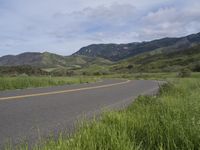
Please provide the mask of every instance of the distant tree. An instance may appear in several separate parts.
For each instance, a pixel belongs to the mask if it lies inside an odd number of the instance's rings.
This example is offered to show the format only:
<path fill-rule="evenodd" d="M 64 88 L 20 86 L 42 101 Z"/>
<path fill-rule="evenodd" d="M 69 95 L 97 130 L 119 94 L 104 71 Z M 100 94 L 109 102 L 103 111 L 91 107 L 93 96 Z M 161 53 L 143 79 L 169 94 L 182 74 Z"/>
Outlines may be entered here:
<path fill-rule="evenodd" d="M 128 69 L 130 70 L 133 69 L 134 66 L 132 65 L 128 65 L 127 68 Z"/>
<path fill-rule="evenodd" d="M 190 77 L 191 75 L 191 70 L 187 68 L 184 68 L 183 70 L 182 68 L 178 74 L 178 77 L 184 78 L 185 77 Z"/>
<path fill-rule="evenodd" d="M 199 63 L 195 65 L 192 70 L 195 72 L 200 72 L 200 63 Z"/>
<path fill-rule="evenodd" d="M 73 76 L 74 75 L 74 71 L 67 71 L 66 74 L 68 76 Z"/>
<path fill-rule="evenodd" d="M 97 71 L 92 74 L 98 76 L 102 75 L 103 74 L 99 71 Z"/>

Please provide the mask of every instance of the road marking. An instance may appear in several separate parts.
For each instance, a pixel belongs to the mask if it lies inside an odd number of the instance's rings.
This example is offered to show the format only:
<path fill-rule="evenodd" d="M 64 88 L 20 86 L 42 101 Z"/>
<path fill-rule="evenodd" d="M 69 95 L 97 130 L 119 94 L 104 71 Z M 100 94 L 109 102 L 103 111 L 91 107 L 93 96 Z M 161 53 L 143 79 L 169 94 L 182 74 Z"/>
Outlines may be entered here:
<path fill-rule="evenodd" d="M 49 92 L 43 93 L 31 94 L 18 96 L 2 97 L 1 96 L 0 101 L 10 100 L 15 99 L 19 99 L 32 97 L 43 96 L 52 95 L 66 93 L 74 92 L 79 91 L 89 90 L 93 89 L 106 88 L 118 85 L 126 84 L 126 83 L 130 82 L 130 80 L 126 80 L 128 81 L 117 83 L 104 85 L 92 87 L 88 87 L 76 89 L 66 90 L 59 91 Z"/>

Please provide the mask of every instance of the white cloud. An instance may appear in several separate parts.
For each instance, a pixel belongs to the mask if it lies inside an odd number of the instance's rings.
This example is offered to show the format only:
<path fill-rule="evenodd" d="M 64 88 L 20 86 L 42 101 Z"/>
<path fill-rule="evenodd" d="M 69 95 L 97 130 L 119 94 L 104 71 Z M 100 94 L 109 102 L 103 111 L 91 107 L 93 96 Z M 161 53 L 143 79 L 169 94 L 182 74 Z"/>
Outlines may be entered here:
<path fill-rule="evenodd" d="M 200 25 L 199 27 L 200 21 L 200 5 L 192 6 L 194 5 L 183 5 L 180 7 L 174 7 L 176 6 L 170 7 L 164 7 L 160 8 L 156 11 L 150 12 L 145 16 L 142 18 L 140 23 L 142 26 L 139 32 L 143 33 L 141 39 L 147 39 L 149 40 L 153 38 L 159 38 L 169 36 L 169 37 L 182 36 L 193 33 L 199 32 L 200 30 Z"/>
<path fill-rule="evenodd" d="M 58 53 L 67 55 L 74 52 L 83 46 L 94 43 L 106 43 L 115 42 L 119 43 L 150 40 L 167 36 L 181 36 L 200 31 L 200 4 L 199 0 L 161 0 L 155 0 L 150 2 L 147 0 L 125 0 L 121 1 L 117 0 L 103 0 L 99 1 L 95 0 L 28 0 L 0 0 L 0 55 L 10 54 L 14 54 L 26 51 L 42 51 L 47 50 Z"/>

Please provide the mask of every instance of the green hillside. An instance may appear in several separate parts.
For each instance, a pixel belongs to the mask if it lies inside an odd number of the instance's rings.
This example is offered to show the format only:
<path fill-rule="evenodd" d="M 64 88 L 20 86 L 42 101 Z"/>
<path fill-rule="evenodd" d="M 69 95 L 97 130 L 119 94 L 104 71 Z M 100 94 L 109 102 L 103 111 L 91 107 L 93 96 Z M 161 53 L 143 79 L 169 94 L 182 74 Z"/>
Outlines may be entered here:
<path fill-rule="evenodd" d="M 11 67 L 6 66 L 2 66 L 1 68 L 0 66 L 0 76 L 15 76 L 22 75 L 26 76 L 27 75 L 32 76 L 45 75 L 49 75 L 49 73 L 41 69 L 42 68 L 27 66 L 9 66 Z"/>
<path fill-rule="evenodd" d="M 92 64 L 97 64 L 101 65 L 106 64 L 111 64 L 112 62 L 103 58 L 93 57 L 82 56 L 78 55 L 68 56 L 63 56 L 47 52 L 41 53 L 33 53 L 27 52 L 29 53 L 24 53 L 14 56 L 15 55 L 11 55 L 0 57 L 0 66 L 24 66 L 24 65 L 40 67 L 46 68 L 62 66 L 63 67 L 77 66 L 76 65 L 82 66 Z"/>
<path fill-rule="evenodd" d="M 133 57 L 130 58 L 117 63 L 110 68 L 113 72 L 162 72 L 176 72 L 184 68 L 187 68 L 193 71 L 200 71 L 200 45 L 198 45 L 191 48 L 176 52 L 166 54 L 164 53 L 146 53 Z"/>
<path fill-rule="evenodd" d="M 162 52 L 161 50 L 157 50 L 137 55 L 136 56 L 113 63 L 109 61 L 102 58 L 95 58 L 83 56 L 73 56 L 74 58 L 73 59 L 70 57 L 72 65 L 73 63 L 80 64 L 78 65 L 74 65 L 66 67 L 57 67 L 53 69 L 51 67 L 49 71 L 55 75 L 70 75 L 68 76 L 77 75 L 101 75 L 129 73 L 147 72 L 145 73 L 152 72 L 150 73 L 157 72 L 179 72 L 179 71 L 184 69 L 188 69 L 194 72 L 199 72 L 200 70 L 200 45 L 196 45 L 191 48 L 185 49 L 184 50 L 167 53 Z M 74 62 L 71 60 L 76 60 L 77 59 L 84 60 L 86 61 L 83 63 Z"/>
<path fill-rule="evenodd" d="M 93 57 L 81 56 L 81 55 L 63 56 L 54 54 L 46 52 L 41 55 L 43 55 L 42 58 L 41 66 L 46 67 L 68 67 L 73 68 L 82 67 L 87 65 L 96 64 L 98 65 L 111 64 L 112 62 L 103 58 Z"/>
<path fill-rule="evenodd" d="M 0 57 L 0 66 L 4 69 L 0 72 L 0 76 L 10 69 L 11 74 L 15 74 L 15 70 L 19 74 L 27 73 L 28 75 L 32 73 L 26 68 L 23 68 L 23 66 L 27 66 L 32 67 L 30 70 L 36 70 L 31 74 L 35 75 L 40 74 L 45 74 L 57 76 L 89 75 L 103 75 L 124 73 L 149 72 L 178 72 L 183 69 L 186 68 L 192 71 L 200 71 L 200 33 L 194 34 L 184 37 L 178 38 L 166 38 L 147 42 L 124 44 L 94 44 L 83 48 L 76 53 L 70 56 L 63 56 L 47 52 L 41 53 L 33 53 L 29 52 L 20 54 L 15 56 L 11 55 Z M 13 67 L 15 68 L 8 68 L 7 70 L 2 67 Z M 36 69 L 40 69 L 39 71 Z"/>

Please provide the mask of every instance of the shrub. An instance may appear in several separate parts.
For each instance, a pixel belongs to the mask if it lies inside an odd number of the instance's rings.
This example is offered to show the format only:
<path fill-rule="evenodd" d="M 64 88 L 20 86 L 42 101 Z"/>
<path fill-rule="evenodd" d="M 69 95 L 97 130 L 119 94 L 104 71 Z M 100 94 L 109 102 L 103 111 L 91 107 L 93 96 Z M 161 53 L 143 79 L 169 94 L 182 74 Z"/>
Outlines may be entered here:
<path fill-rule="evenodd" d="M 98 71 L 96 72 L 95 72 L 92 74 L 98 76 L 102 75 L 102 73 Z"/>
<path fill-rule="evenodd" d="M 178 73 L 178 77 L 184 78 L 185 77 L 190 77 L 191 75 L 191 70 L 190 70 L 186 68 L 183 69 Z"/>
<path fill-rule="evenodd" d="M 192 71 L 196 72 L 200 72 L 200 63 L 196 64 L 192 69 Z"/>
<path fill-rule="evenodd" d="M 133 65 L 128 65 L 127 68 L 128 69 L 130 70 L 134 68 Z"/>

